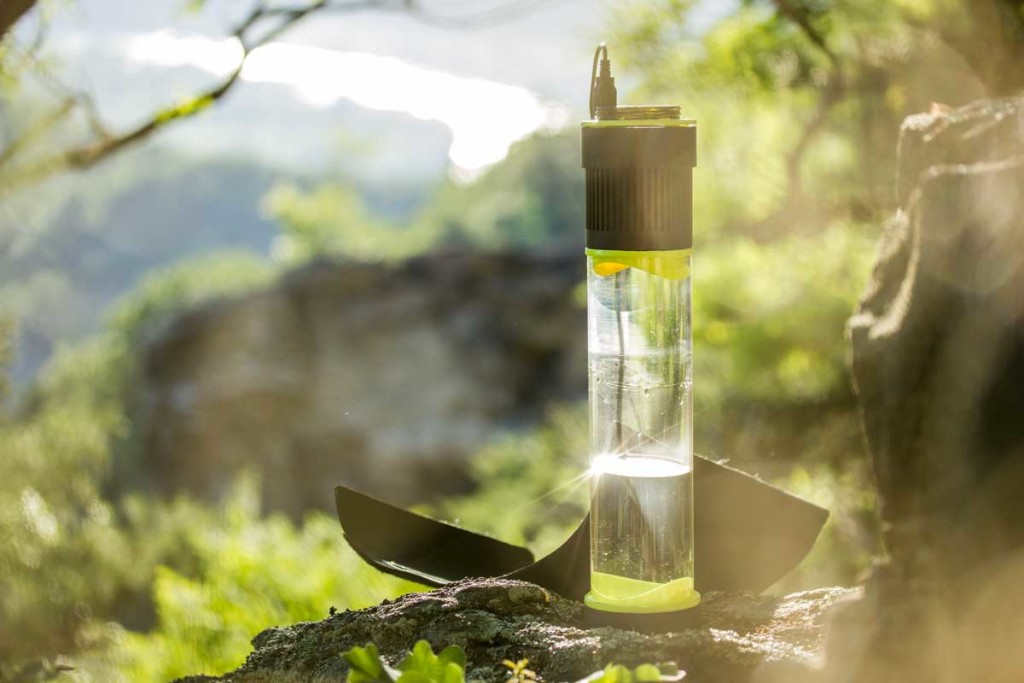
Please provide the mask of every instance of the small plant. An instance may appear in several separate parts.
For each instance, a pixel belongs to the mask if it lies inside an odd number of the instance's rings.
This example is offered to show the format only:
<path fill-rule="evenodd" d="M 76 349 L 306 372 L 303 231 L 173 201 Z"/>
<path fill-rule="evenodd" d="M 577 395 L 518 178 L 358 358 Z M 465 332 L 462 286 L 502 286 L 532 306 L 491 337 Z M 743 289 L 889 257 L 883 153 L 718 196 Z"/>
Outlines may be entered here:
<path fill-rule="evenodd" d="M 388 666 L 380 657 L 376 646 L 370 643 L 363 647 L 354 647 L 341 655 L 351 668 L 346 679 L 347 683 L 465 683 L 465 651 L 457 645 L 448 646 L 435 656 L 428 641 L 419 640 L 410 653 L 395 667 Z M 643 664 L 633 669 L 621 665 L 609 664 L 605 669 L 583 679 L 576 683 L 647 683 L 679 681 L 686 675 L 673 663 L 658 664 Z M 524 658 L 517 661 L 504 660 L 502 664 L 511 671 L 506 683 L 536 683 L 542 680 L 536 672 L 528 668 L 529 660 Z"/>
<path fill-rule="evenodd" d="M 576 683 L 632 683 L 681 681 L 685 676 L 685 672 L 680 670 L 674 663 L 663 663 L 658 665 L 650 664 L 642 664 L 632 670 L 623 665 L 609 664 L 605 669 L 583 679 Z"/>
<path fill-rule="evenodd" d="M 529 660 L 524 658 L 514 662 L 507 659 L 503 661 L 503 665 L 510 669 L 510 675 L 506 683 L 531 683 L 541 680 L 535 672 L 528 668 Z"/>
<path fill-rule="evenodd" d="M 454 645 L 445 648 L 435 656 L 428 641 L 420 640 L 415 645 L 410 653 L 394 668 L 387 665 L 380 657 L 375 645 L 371 643 L 363 647 L 355 647 L 341 655 L 350 666 L 346 683 L 465 683 L 465 654 L 462 648 Z"/>

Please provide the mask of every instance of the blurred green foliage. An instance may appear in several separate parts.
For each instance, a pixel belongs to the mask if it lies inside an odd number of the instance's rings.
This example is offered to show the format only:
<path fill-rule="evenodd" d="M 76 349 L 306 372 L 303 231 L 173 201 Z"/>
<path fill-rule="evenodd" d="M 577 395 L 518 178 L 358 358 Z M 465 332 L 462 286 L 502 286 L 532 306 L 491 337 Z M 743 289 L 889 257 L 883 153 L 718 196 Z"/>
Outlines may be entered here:
<path fill-rule="evenodd" d="M 480 486 L 472 495 L 442 501 L 431 508 L 432 515 L 471 529 L 486 533 L 511 543 L 528 546 L 537 554 L 548 553 L 562 542 L 583 517 L 589 498 L 589 483 L 586 478 L 588 429 L 586 406 L 580 405 L 555 408 L 540 428 L 524 434 L 508 434 L 495 438 L 492 444 L 480 451 L 471 463 L 471 474 Z"/>
<path fill-rule="evenodd" d="M 695 193 L 699 198 L 697 223 L 705 240 L 742 234 L 764 241 L 795 233 L 817 232 L 837 218 L 854 225 L 865 220 L 878 221 L 892 208 L 898 126 L 906 115 L 928 110 L 934 101 L 954 106 L 985 96 L 1011 94 L 1024 86 L 1024 73 L 1017 67 L 1024 56 L 1024 3 L 1014 0 L 978 0 L 967 3 L 942 0 L 899 0 L 881 3 L 871 0 L 742 0 L 735 10 L 699 34 L 692 29 L 695 0 L 632 0 L 614 6 L 609 41 L 617 63 L 642 76 L 632 100 L 676 102 L 701 123 Z"/>
<path fill-rule="evenodd" d="M 149 277 L 138 293 L 118 308 L 106 333 L 85 344 L 60 350 L 23 404 L 19 414 L 8 419 L 0 434 L 0 527 L 5 537 L 0 546 L 0 570 L 6 587 L 0 593 L 0 660 L 70 651 L 91 644 L 81 627 L 96 618 L 115 615 L 132 622 L 144 611 L 155 564 L 179 544 L 175 533 L 154 534 L 154 520 L 141 504 L 120 506 L 106 499 L 102 491 L 116 447 L 130 435 L 125 402 L 133 374 L 134 349 L 177 309 L 204 299 L 267 280 L 267 269 L 248 255 L 227 254 L 205 258 Z"/>
<path fill-rule="evenodd" d="M 329 603 L 344 608 L 365 606 L 414 587 L 368 568 L 347 548 L 339 547 L 335 520 L 314 514 L 299 528 L 281 516 L 260 517 L 256 484 L 242 479 L 222 509 L 212 509 L 184 498 L 169 503 L 133 495 L 121 500 L 108 500 L 103 491 L 116 452 L 133 447 L 128 415 L 136 349 L 159 332 L 178 311 L 210 298 L 251 289 L 270 281 L 276 273 L 266 263 L 241 252 L 206 256 L 148 276 L 133 295 L 115 307 L 104 334 L 89 342 L 59 351 L 15 417 L 11 417 L 0 431 L 0 529 L 5 535 L 0 547 L 0 659 L 8 661 L 82 651 L 80 666 L 96 680 L 166 680 L 201 670 L 224 671 L 240 664 L 253 634 L 274 623 L 321 617 Z M 155 630 L 145 636 L 131 629 Z"/>
<path fill-rule="evenodd" d="M 333 181 L 307 190 L 290 183 L 276 186 L 264 201 L 264 210 L 280 222 L 283 236 L 275 243 L 274 254 L 285 262 L 302 262 L 316 255 L 367 260 L 393 260 L 444 248 L 497 249 L 555 249 L 577 244 L 583 219 L 582 180 L 578 162 L 578 138 L 574 130 L 555 134 L 540 133 L 514 144 L 505 160 L 484 172 L 482 176 L 469 184 L 450 179 L 441 185 L 420 211 L 402 225 L 375 217 L 351 188 Z"/>
<path fill-rule="evenodd" d="M 305 192 L 294 184 L 282 184 L 274 187 L 263 202 L 265 212 L 280 222 L 282 232 L 272 246 L 272 254 L 277 260 L 287 263 L 301 263 L 315 256 L 332 256 L 363 260 L 388 260 L 404 258 L 422 253 L 432 246 L 435 241 L 429 232 L 416 225 L 406 228 L 401 228 L 375 216 L 368 208 L 359 193 L 344 183 L 323 184 L 314 189 Z"/>
<path fill-rule="evenodd" d="M 346 678 L 346 683 L 466 683 L 465 672 L 466 660 L 465 651 L 459 645 L 450 645 L 435 655 L 428 641 L 420 639 L 396 667 L 392 667 L 382 660 L 375 645 L 371 643 L 363 647 L 354 647 L 341 655 L 351 667 Z"/>
<path fill-rule="evenodd" d="M 96 343 L 76 351 L 73 362 L 62 362 L 50 378 L 46 392 L 52 398 L 28 415 L 0 430 L 0 527 L 5 537 L 0 545 L 0 571 L 5 585 L 0 594 L 0 659 L 73 650 L 81 645 L 79 629 L 94 613 L 109 613 L 124 590 L 144 590 L 148 578 L 136 574 L 138 565 L 125 561 L 129 556 L 121 535 L 113 528 L 114 512 L 98 491 L 108 457 L 108 438 L 121 427 L 119 412 L 109 399 L 120 384 L 109 368 L 120 360 L 115 346 Z"/>
<path fill-rule="evenodd" d="M 700 353 L 695 355 L 696 409 L 701 410 L 728 402 L 747 401 L 769 405 L 824 402 L 849 399 L 844 328 L 871 266 L 874 251 L 872 236 L 864 228 L 834 223 L 813 234 L 785 236 L 764 244 L 742 235 L 712 241 L 708 248 L 698 251 L 694 260 L 694 342 Z"/>
<path fill-rule="evenodd" d="M 299 528 L 282 515 L 261 516 L 256 482 L 242 478 L 221 510 L 211 511 L 196 503 L 177 502 L 178 513 L 189 513 L 185 540 L 188 555 L 195 558 L 195 565 L 179 571 L 168 566 L 157 566 L 152 589 L 158 621 L 150 634 L 116 629 L 114 650 L 103 658 L 110 681 L 165 681 L 199 672 L 222 673 L 240 666 L 249 648 L 249 641 L 259 632 L 274 625 L 326 618 L 329 606 L 356 610 L 419 587 L 371 570 L 351 549 L 339 542 L 337 520 L 321 513 L 310 514 Z"/>
<path fill-rule="evenodd" d="M 553 249 L 563 247 L 579 247 L 583 218 L 583 176 L 579 166 L 579 140 L 577 131 L 570 130 L 560 133 L 540 133 L 514 144 L 505 161 L 487 170 L 480 178 L 469 184 L 448 181 L 415 220 L 437 237 L 441 245 L 464 245 L 484 249 Z"/>

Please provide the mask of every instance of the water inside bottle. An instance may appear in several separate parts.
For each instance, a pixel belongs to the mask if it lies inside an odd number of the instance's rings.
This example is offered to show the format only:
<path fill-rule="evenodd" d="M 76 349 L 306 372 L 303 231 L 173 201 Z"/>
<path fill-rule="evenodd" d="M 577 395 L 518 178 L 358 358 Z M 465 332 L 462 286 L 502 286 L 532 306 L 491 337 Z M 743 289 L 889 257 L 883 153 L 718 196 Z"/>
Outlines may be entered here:
<path fill-rule="evenodd" d="M 596 460 L 592 469 L 594 475 L 592 508 L 592 571 L 638 581 L 661 584 L 693 575 L 692 523 L 690 517 L 692 490 L 692 470 L 687 464 L 668 458 L 629 454 L 621 456 L 606 456 Z"/>

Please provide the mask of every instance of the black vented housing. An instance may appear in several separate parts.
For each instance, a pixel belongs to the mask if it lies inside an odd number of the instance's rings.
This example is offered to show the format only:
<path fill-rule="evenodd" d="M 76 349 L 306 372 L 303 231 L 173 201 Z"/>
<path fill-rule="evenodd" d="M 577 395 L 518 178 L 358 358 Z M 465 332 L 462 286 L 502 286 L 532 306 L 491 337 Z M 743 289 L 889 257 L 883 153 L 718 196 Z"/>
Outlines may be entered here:
<path fill-rule="evenodd" d="M 696 163 L 696 126 L 673 121 L 665 125 L 637 120 L 636 125 L 610 125 L 604 122 L 585 123 L 582 132 L 582 162 L 586 175 L 586 247 L 595 249 L 641 251 L 685 249 L 692 247 L 692 170 Z"/>

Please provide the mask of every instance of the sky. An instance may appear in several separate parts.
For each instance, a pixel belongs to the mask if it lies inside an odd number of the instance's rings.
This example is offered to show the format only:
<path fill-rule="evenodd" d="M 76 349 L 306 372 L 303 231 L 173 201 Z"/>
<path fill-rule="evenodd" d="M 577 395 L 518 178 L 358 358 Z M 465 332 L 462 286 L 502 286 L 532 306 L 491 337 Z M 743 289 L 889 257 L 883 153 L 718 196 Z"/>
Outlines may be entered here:
<path fill-rule="evenodd" d="M 327 109 L 343 99 L 372 110 L 400 112 L 421 120 L 440 122 L 452 135 L 448 156 L 454 168 L 469 176 L 503 159 L 514 142 L 540 129 L 558 130 L 568 122 L 568 109 L 563 105 L 543 101 L 529 89 L 479 78 L 457 76 L 449 72 L 426 67 L 394 57 L 364 52 L 345 51 L 287 42 L 277 42 L 256 49 L 247 59 L 241 76 L 244 82 L 282 85 L 312 108 Z M 241 57 L 241 48 L 234 39 L 216 39 L 164 30 L 136 35 L 125 41 L 124 53 L 132 65 L 189 66 L 222 78 L 233 71 Z"/>
<path fill-rule="evenodd" d="M 378 147 L 407 147 L 406 156 L 430 156 L 437 145 L 427 145 L 424 140 L 446 135 L 448 164 L 468 178 L 505 157 L 511 143 L 537 130 L 564 126 L 585 100 L 590 44 L 600 25 L 599 3 L 588 0 L 550 0 L 495 23 L 471 29 L 454 29 L 432 25 L 393 10 L 318 15 L 295 27 L 278 41 L 251 54 L 242 81 L 285 89 L 272 97 L 266 88 L 236 96 L 218 106 L 217 116 L 204 116 L 179 128 L 168 141 L 187 149 L 223 152 L 244 148 L 263 157 L 317 167 L 331 162 L 331 119 L 343 124 L 350 106 L 403 114 L 416 120 L 440 124 L 411 132 L 397 119 L 382 119 L 385 129 L 354 131 L 376 139 Z M 209 2 L 208 9 L 196 15 L 175 11 L 176 2 L 131 3 L 120 0 L 81 0 L 53 26 L 52 39 L 64 56 L 70 79 L 94 91 L 108 118 L 126 126 L 151 112 L 156 104 L 167 104 L 228 73 L 241 54 L 237 42 L 225 36 L 251 4 L 241 1 Z M 428 0 L 424 5 L 443 16 L 459 16 L 508 1 Z M 435 173 L 437 164 L 403 163 L 386 149 L 377 156 L 392 160 L 385 172 Z"/>
<path fill-rule="evenodd" d="M 478 16 L 493 8 L 520 7 L 524 9 L 476 27 L 455 29 L 426 22 L 401 11 L 368 11 L 320 14 L 297 25 L 275 43 L 253 53 L 243 74 L 247 92 L 235 92 L 213 111 L 163 134 L 165 144 L 199 154 L 251 155 L 287 166 L 320 172 L 354 152 L 341 138 L 373 140 L 373 152 L 361 152 L 360 169 L 370 175 L 423 179 L 447 165 L 457 177 L 470 179 L 506 155 L 511 144 L 534 131 L 561 127 L 585 117 L 590 60 L 607 19 L 609 0 L 423 0 L 420 5 L 433 16 L 456 17 Z M 240 53 L 237 43 L 225 37 L 252 5 L 250 0 L 209 0 L 200 13 L 183 11 L 184 0 L 80 0 L 56 14 L 50 37 L 61 55 L 70 81 L 94 93 L 106 117 L 126 127 L 161 106 L 177 101 L 228 72 Z M 699 22 L 729 9 L 734 0 L 707 0 L 695 14 Z M 354 112 L 353 107 L 402 115 L 374 118 Z M 619 76 L 620 89 L 627 92 L 630 78 Z"/>

